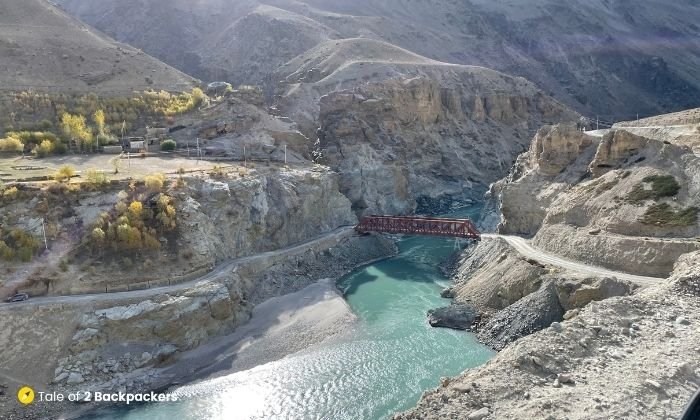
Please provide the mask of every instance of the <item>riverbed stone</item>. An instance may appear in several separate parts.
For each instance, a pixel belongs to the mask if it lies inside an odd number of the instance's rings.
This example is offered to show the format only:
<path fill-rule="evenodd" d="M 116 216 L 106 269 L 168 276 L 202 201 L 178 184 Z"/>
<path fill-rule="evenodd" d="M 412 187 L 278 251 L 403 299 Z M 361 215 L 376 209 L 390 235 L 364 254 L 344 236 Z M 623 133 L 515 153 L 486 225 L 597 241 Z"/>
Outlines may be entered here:
<path fill-rule="evenodd" d="M 485 418 L 489 416 L 489 409 L 486 407 L 482 407 L 482 408 L 473 412 L 469 414 L 468 419 L 471 420 L 480 420 Z"/>

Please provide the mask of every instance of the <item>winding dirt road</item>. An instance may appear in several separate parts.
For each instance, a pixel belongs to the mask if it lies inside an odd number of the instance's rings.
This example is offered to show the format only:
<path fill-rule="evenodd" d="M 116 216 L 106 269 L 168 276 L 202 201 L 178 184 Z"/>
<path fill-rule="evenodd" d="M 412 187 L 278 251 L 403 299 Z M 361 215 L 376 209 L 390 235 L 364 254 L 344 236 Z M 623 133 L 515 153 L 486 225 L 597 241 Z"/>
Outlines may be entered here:
<path fill-rule="evenodd" d="M 211 272 L 197 279 L 174 285 L 134 291 L 78 295 L 39 297 L 23 302 L 11 304 L 0 304 L 2 310 L 30 306 L 52 304 L 107 301 L 138 297 L 146 299 L 160 294 L 177 292 L 185 290 L 199 283 L 210 281 L 227 272 L 235 271 L 238 265 L 243 263 L 307 249 L 325 240 L 334 239 L 339 240 L 344 237 L 355 234 L 352 226 L 346 226 L 299 244 L 295 244 L 285 248 L 229 261 L 216 266 Z M 665 279 L 641 276 L 618 272 L 607 269 L 569 260 L 533 247 L 528 240 L 520 237 L 489 234 L 483 234 L 482 238 L 501 238 L 505 240 L 516 250 L 525 257 L 580 273 L 598 276 L 606 276 L 615 277 L 633 282 L 642 286 L 649 286 Z"/>
<path fill-rule="evenodd" d="M 144 299 L 166 293 L 172 293 L 186 290 L 197 284 L 211 281 L 224 274 L 236 270 L 238 266 L 244 263 L 268 258 L 284 254 L 291 254 L 308 249 L 324 241 L 334 239 L 338 241 L 345 237 L 355 234 L 352 226 L 345 226 L 305 242 L 291 245 L 281 249 L 232 260 L 219 264 L 210 272 L 203 276 L 193 280 L 173 285 L 132 291 L 77 295 L 52 296 L 32 298 L 24 302 L 9 304 L 0 304 L 0 308 L 7 309 L 14 307 L 51 304 L 105 301 L 139 297 Z"/>
<path fill-rule="evenodd" d="M 648 277 L 624 273 L 569 260 L 533 247 L 529 240 L 516 236 L 512 236 L 489 234 L 484 234 L 481 238 L 500 238 L 505 240 L 523 256 L 545 263 L 553 265 L 573 271 L 594 276 L 607 276 L 625 280 L 644 286 L 649 286 L 660 282 L 664 280 L 663 278 Z"/>

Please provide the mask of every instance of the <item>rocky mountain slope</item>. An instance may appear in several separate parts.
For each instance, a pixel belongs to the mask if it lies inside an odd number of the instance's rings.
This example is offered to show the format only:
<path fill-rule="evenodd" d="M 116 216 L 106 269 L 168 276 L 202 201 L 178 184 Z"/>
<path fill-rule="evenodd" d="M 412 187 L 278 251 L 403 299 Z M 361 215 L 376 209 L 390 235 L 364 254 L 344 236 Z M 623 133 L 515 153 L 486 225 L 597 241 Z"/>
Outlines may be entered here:
<path fill-rule="evenodd" d="M 568 320 L 521 339 L 504 350 L 482 367 L 467 371 L 458 377 L 444 380 L 441 387 L 424 393 L 416 408 L 394 417 L 398 419 L 490 418 L 505 419 L 534 418 L 605 419 L 644 419 L 677 418 L 700 384 L 700 368 L 697 357 L 700 340 L 698 321 L 700 317 L 700 253 L 694 252 L 681 258 L 669 280 L 632 296 L 618 297 L 591 303 L 582 310 L 568 314 Z"/>
<path fill-rule="evenodd" d="M 624 128 L 613 130 L 601 137 L 594 137 L 565 126 L 544 127 L 538 132 L 528 152 L 520 156 L 510 175 L 493 187 L 492 194 L 499 199 L 502 216 L 499 232 L 534 236 L 533 243 L 540 248 L 578 260 L 631 273 L 663 277 L 667 276 L 680 255 L 700 248 L 700 226 L 698 222 L 700 187 L 700 158 L 686 145 L 634 135 Z"/>
<path fill-rule="evenodd" d="M 487 237 L 461 254 L 449 268 L 454 284 L 443 293 L 454 300 L 452 306 L 429 313 L 430 324 L 475 330 L 480 341 L 502 352 L 484 367 L 466 372 L 455 380 L 445 378 L 440 389 L 425 393 L 417 408 L 396 418 L 449 418 L 459 411 L 472 418 L 655 418 L 676 416 L 700 383 L 698 366 L 686 363 L 698 351 L 693 324 L 698 320 L 700 250 L 698 208 L 700 161 L 686 140 L 646 124 L 664 124 L 689 115 L 685 112 L 588 134 L 568 125 L 545 126 L 536 134 L 528 151 L 519 156 L 509 176 L 493 185 L 488 195 L 499 204 L 492 210 L 502 215 L 498 229 L 501 233 L 531 236 L 534 247 L 595 266 L 606 266 L 620 271 L 659 277 L 640 285 L 612 276 L 590 276 L 524 256 L 503 237 Z M 622 379 L 625 384 L 609 394 L 610 384 Z M 627 130 L 637 129 L 648 137 L 633 134 Z"/>
<path fill-rule="evenodd" d="M 414 75 L 370 84 L 358 88 L 329 93 L 321 98 L 319 141 L 321 160 L 340 172 L 341 191 L 349 197 L 357 214 L 382 213 L 440 212 L 448 210 L 453 203 L 462 203 L 478 200 L 489 184 L 501 176 L 525 144 L 531 130 L 543 121 L 576 119 L 576 114 L 544 95 L 524 79 L 516 79 L 482 68 L 429 64 L 360 63 L 352 70 L 346 67 L 325 78 L 317 85 L 322 89 L 327 79 L 359 75 L 381 69 L 390 74 L 399 71 Z"/>
<path fill-rule="evenodd" d="M 158 248 L 123 249 L 116 247 L 99 249 L 90 239 L 98 218 L 107 218 L 118 209 L 127 192 L 142 187 L 118 181 L 97 190 L 51 186 L 41 189 L 24 185 L 12 200 L 2 199 L 2 224 L 22 229 L 35 225 L 35 215 L 45 218 L 52 245 L 44 255 L 36 257 L 40 264 L 4 265 L 0 293 L 5 293 L 7 275 L 16 271 L 26 276 L 26 281 L 12 284 L 12 289 L 29 292 L 33 298 L 21 305 L 0 305 L 0 339 L 4 344 L 0 366 L 0 389 L 30 382 L 37 390 L 105 387 L 114 390 L 150 390 L 155 383 L 154 369 L 168 365 L 182 353 L 229 334 L 249 320 L 253 307 L 268 299 L 298 291 L 322 279 L 337 279 L 359 265 L 394 254 L 394 242 L 376 235 L 358 235 L 348 226 L 357 223 L 349 200 L 338 191 L 338 175 L 323 167 L 260 169 L 171 176 L 167 192 L 178 227 L 158 234 Z M 0 395 L 0 412 L 11 417 L 19 406 L 9 392 Z M 48 411 L 30 418 L 54 417 L 61 407 L 38 403 L 34 409 Z M 142 206 L 128 206 L 148 212 L 154 198 L 164 196 L 145 192 Z M 294 298 L 311 305 L 305 296 Z M 333 288 L 328 286 L 328 294 L 336 296 Z M 296 349 L 303 348 L 305 341 L 301 339 Z M 128 224 L 126 215 L 119 223 Z"/>
<path fill-rule="evenodd" d="M 56 92 L 90 92 L 104 94 L 128 94 L 135 90 L 162 89 L 173 91 L 189 90 L 195 85 L 192 78 L 135 48 L 117 42 L 82 23 L 43 0 L 12 1 L 4 0 L 0 3 L 0 83 L 2 90 L 22 91 L 26 90 Z"/>
<path fill-rule="evenodd" d="M 214 265 L 229 260 L 281 248 L 304 241 L 342 226 L 355 224 L 357 219 L 351 211 L 349 200 L 338 191 L 338 177 L 326 168 L 290 170 L 249 170 L 204 177 L 190 177 L 180 182 L 180 186 L 169 189 L 178 219 L 176 232 L 159 236 L 161 247 L 157 250 L 146 250 L 136 256 L 129 252 L 87 252 L 85 240 L 102 214 L 115 212 L 129 187 L 123 183 L 102 191 L 65 192 L 63 197 L 58 198 L 49 192 L 27 189 L 16 200 L 2 203 L 3 222 L 9 226 L 24 227 L 36 224 L 36 218 L 51 201 L 53 209 L 43 218 L 58 231 L 53 234 L 61 245 L 53 248 L 74 250 L 62 257 L 63 264 L 55 257 L 46 263 L 24 268 L 26 281 L 14 286 L 30 292 L 32 296 L 111 292 L 148 288 L 158 285 L 179 283 L 202 276 Z M 115 269 L 122 274 L 114 277 Z M 65 213 L 76 217 L 64 218 Z"/>
<path fill-rule="evenodd" d="M 628 119 L 636 113 L 648 115 L 696 106 L 700 83 L 695 69 L 700 63 L 697 20 L 700 7 L 692 0 L 670 3 L 660 0 L 647 1 L 643 4 L 621 1 L 550 0 L 494 2 L 483 0 L 461 1 L 424 1 L 419 4 L 406 0 L 375 1 L 249 0 L 234 3 L 219 1 L 196 2 L 152 0 L 105 1 L 59 0 L 59 4 L 78 17 L 122 41 L 130 43 L 182 70 L 206 80 L 225 79 L 235 83 L 277 83 L 270 76 L 278 66 L 318 44 L 329 40 L 363 38 L 384 41 L 438 61 L 483 66 L 526 77 L 559 100 L 581 112 L 593 116 L 597 113 L 611 119 Z"/>

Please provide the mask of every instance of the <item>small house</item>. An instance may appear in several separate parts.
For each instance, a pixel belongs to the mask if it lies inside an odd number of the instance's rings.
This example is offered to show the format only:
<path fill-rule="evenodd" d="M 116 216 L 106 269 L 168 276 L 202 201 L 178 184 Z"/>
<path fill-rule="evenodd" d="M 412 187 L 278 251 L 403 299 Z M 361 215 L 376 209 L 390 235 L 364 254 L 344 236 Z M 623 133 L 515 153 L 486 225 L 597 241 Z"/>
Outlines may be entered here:
<path fill-rule="evenodd" d="M 135 153 L 146 150 L 146 140 L 142 137 L 129 137 L 124 140 L 123 148 L 124 146 L 124 151 Z"/>

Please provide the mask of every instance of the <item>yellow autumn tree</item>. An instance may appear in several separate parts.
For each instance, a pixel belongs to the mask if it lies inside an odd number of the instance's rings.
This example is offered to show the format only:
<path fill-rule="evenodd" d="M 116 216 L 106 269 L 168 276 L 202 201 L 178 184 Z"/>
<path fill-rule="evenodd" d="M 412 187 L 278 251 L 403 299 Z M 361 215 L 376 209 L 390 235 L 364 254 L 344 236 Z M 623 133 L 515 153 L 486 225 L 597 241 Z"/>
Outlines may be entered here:
<path fill-rule="evenodd" d="M 76 143 L 79 152 L 92 147 L 93 143 L 93 135 L 87 124 L 85 117 L 81 115 L 74 115 L 67 113 L 63 113 L 61 119 L 61 129 L 64 135 L 72 140 Z"/>

